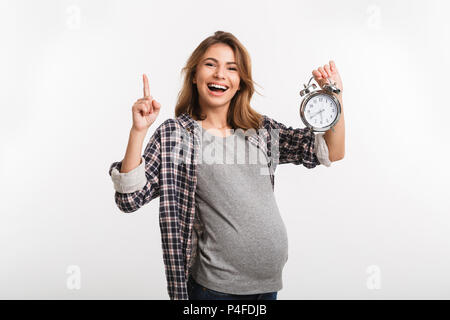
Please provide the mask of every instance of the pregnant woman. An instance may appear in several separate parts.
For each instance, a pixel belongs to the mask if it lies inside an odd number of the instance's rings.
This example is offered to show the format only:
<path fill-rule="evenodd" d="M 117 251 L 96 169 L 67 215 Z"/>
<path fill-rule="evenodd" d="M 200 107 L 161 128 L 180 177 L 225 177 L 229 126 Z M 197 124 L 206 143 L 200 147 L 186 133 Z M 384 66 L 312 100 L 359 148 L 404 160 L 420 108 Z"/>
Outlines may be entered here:
<path fill-rule="evenodd" d="M 277 164 L 291 163 L 309 168 L 322 164 L 329 167 L 331 162 L 344 158 L 344 122 L 343 111 L 337 125 L 323 135 L 315 135 L 309 128 L 294 129 L 257 112 L 249 105 L 254 91 L 249 53 L 232 33 L 218 31 L 202 41 L 189 58 L 184 69 L 184 81 L 175 109 L 175 117 L 164 121 L 154 132 L 141 156 L 143 144 L 148 130 L 159 114 L 162 105 L 152 97 L 147 76 L 143 74 L 144 96 L 136 101 L 132 108 L 133 122 L 124 159 L 111 165 L 109 170 L 115 189 L 115 201 L 119 209 L 126 213 L 134 212 L 155 198 L 160 197 L 159 218 L 167 288 L 170 299 L 209 299 L 250 300 L 277 299 L 277 294 L 282 288 L 282 270 L 288 258 L 288 237 L 274 195 L 274 174 Z M 314 78 L 321 87 L 331 78 L 341 90 L 337 96 L 342 106 L 342 83 L 334 61 L 313 71 Z"/>

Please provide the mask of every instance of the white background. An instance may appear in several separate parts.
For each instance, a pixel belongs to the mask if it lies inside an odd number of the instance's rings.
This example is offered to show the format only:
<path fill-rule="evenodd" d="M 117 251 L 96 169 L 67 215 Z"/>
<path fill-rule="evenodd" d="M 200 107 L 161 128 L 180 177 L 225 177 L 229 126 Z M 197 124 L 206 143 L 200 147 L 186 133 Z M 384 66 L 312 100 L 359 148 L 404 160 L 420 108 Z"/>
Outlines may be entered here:
<path fill-rule="evenodd" d="M 253 78 L 260 86 L 252 101 L 252 108 L 289 126 L 303 127 L 298 112 L 301 99 L 298 92 L 314 70 L 334 59 L 343 81 L 346 140 L 345 158 L 328 168 L 321 166 L 309 170 L 302 166 L 279 165 L 276 172 L 275 191 L 280 211 L 288 230 L 289 259 L 283 272 L 283 287 L 277 299 L 450 299 L 449 137 L 448 129 L 450 106 L 448 100 L 450 43 L 449 3 L 445 1 L 260 1 L 120 1 L 116 0 L 16 1 L 1 0 L 0 5 L 0 153 L 1 192 L 0 239 L 0 299 L 168 299 L 162 254 L 158 215 L 159 199 L 154 200 L 134 213 L 124 214 L 115 206 L 113 185 L 108 172 L 111 162 L 123 160 L 132 122 L 131 106 L 142 94 L 142 72 L 149 76 L 151 93 L 162 105 L 160 116 L 149 130 L 145 144 L 159 124 L 173 116 L 176 98 L 182 82 L 180 71 L 197 44 L 218 30 L 232 32 L 251 54 Z M 79 267 L 79 289 L 70 287 L 70 265 Z"/>

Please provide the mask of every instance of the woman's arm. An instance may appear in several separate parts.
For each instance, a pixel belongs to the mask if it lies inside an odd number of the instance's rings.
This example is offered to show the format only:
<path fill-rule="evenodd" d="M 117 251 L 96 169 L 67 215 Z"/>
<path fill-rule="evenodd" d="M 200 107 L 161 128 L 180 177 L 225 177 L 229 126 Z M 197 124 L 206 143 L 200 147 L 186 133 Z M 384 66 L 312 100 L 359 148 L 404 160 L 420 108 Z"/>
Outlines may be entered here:
<path fill-rule="evenodd" d="M 133 125 L 130 134 L 126 152 L 124 159 L 120 162 L 115 162 L 110 166 L 109 173 L 112 179 L 116 191 L 115 196 L 116 203 L 120 210 L 124 212 L 132 212 L 137 210 L 142 206 L 159 196 L 159 174 L 161 162 L 160 148 L 161 142 L 161 137 L 160 132 L 161 126 L 157 128 L 150 140 L 142 157 L 141 154 L 143 143 L 149 127 L 153 124 L 160 111 L 161 105 L 151 97 L 147 76 L 143 73 L 144 97 L 136 101 L 132 108 Z"/>
<path fill-rule="evenodd" d="M 329 83 L 329 78 L 340 90 L 340 94 L 333 93 L 340 103 L 342 108 L 340 118 L 338 122 L 334 127 L 334 133 L 331 129 L 325 132 L 324 138 L 328 146 L 329 151 L 330 161 L 335 161 L 343 159 L 345 152 L 345 131 L 344 114 L 342 98 L 343 90 L 343 83 L 338 70 L 334 61 L 330 59 L 330 65 L 326 64 L 322 67 L 320 67 L 312 72 L 314 78 L 321 88 L 323 89 L 325 85 Z"/>
<path fill-rule="evenodd" d="M 334 132 L 330 129 L 325 132 L 324 137 L 328 147 L 330 161 L 334 162 L 343 159 L 345 154 L 345 126 L 343 105 L 342 98 L 342 94 L 337 95 L 335 94 L 339 101 L 341 105 L 341 113 L 340 118 L 338 122 L 334 127 Z"/>
<path fill-rule="evenodd" d="M 123 161 L 119 162 L 115 162 L 110 166 L 109 173 L 114 184 L 115 191 L 115 201 L 119 209 L 123 212 L 127 213 L 135 211 L 160 195 L 159 177 L 161 162 L 161 156 L 160 152 L 161 146 L 161 141 L 160 126 L 151 137 L 141 158 L 139 150 L 139 160 L 142 164 L 128 172 L 121 173 L 122 169 Z M 132 150 L 134 147 L 126 148 Z"/>
<path fill-rule="evenodd" d="M 291 163 L 295 165 L 302 165 L 309 169 L 313 168 L 322 163 L 317 159 L 315 143 L 317 138 L 313 132 L 307 128 L 294 128 L 291 126 L 287 126 L 263 114 L 263 119 L 264 127 L 269 131 L 271 143 L 271 157 L 275 167 L 279 164 L 284 164 Z"/>
<path fill-rule="evenodd" d="M 132 128 L 130 131 L 129 139 L 124 159 L 123 159 L 121 168 L 120 173 L 126 173 L 138 167 L 141 163 L 141 153 L 144 140 L 146 136 L 147 131 L 138 131 Z"/>

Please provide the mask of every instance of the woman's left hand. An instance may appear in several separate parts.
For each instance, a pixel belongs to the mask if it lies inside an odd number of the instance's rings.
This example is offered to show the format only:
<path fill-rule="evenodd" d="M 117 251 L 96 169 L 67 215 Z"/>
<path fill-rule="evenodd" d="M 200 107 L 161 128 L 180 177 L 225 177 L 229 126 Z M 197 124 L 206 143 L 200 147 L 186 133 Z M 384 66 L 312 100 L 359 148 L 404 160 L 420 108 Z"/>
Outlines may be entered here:
<path fill-rule="evenodd" d="M 326 78 L 331 78 L 332 83 L 336 83 L 336 86 L 341 90 L 340 94 L 342 94 L 343 90 L 343 86 L 341 78 L 339 73 L 333 60 L 330 60 L 330 64 L 325 64 L 324 66 L 312 71 L 312 75 L 313 75 L 315 80 L 323 90 L 324 85 L 329 84 L 329 82 Z"/>

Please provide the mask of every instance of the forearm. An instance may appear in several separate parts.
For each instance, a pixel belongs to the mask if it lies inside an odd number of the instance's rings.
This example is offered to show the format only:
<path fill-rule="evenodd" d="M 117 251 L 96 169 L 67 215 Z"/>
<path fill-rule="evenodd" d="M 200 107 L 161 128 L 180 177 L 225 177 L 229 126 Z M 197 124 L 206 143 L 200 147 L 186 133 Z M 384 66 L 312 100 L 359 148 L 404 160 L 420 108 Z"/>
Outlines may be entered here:
<path fill-rule="evenodd" d="M 328 147 L 330 161 L 335 161 L 339 160 L 343 158 L 345 153 L 345 130 L 344 111 L 342 97 L 342 93 L 338 95 L 335 95 L 338 99 L 341 105 L 341 113 L 340 118 L 337 124 L 333 127 L 334 131 L 330 129 L 325 132 L 324 137 Z"/>
<path fill-rule="evenodd" d="M 136 131 L 131 128 L 130 132 L 128 144 L 125 156 L 122 162 L 120 173 L 126 173 L 138 167 L 141 163 L 141 155 L 143 143 L 146 136 L 147 131 Z"/>

